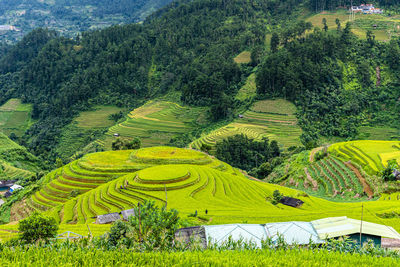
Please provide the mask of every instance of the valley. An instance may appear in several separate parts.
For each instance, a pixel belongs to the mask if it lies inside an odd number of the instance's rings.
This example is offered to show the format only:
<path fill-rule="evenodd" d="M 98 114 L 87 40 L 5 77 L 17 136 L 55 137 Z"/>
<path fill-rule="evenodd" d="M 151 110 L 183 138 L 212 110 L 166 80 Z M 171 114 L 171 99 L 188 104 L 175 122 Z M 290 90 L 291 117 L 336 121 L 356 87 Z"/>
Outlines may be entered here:
<path fill-rule="evenodd" d="M 179 266 L 186 259 L 202 258 L 208 253 L 242 253 L 238 261 L 233 260 L 232 265 L 252 265 L 251 253 L 270 254 L 263 260 L 272 259 L 282 251 L 287 252 L 287 265 L 294 264 L 296 256 L 305 264 L 315 258 L 315 266 L 338 264 L 338 260 L 348 256 L 348 266 L 367 261 L 372 266 L 400 260 L 400 253 L 382 248 L 389 238 L 399 237 L 400 224 L 400 128 L 398 121 L 400 94 L 400 19 L 397 3 L 376 1 L 380 14 L 356 14 L 351 18 L 347 2 L 323 1 L 241 1 L 205 0 L 153 1 L 63 0 L 32 3 L 17 1 L 8 7 L 0 3 L 0 24 L 14 25 L 19 30 L 0 34 L 3 43 L 0 47 L 0 178 L 4 185 L 0 195 L 0 258 L 14 263 L 25 258 L 39 258 L 42 265 L 52 255 L 66 251 L 65 256 L 56 258 L 66 264 L 70 255 L 90 255 L 78 264 L 97 265 L 96 255 L 126 253 L 112 264 L 123 265 L 128 257 L 148 257 L 144 264 L 150 265 L 161 259 Z M 216 227 L 236 227 L 226 244 L 212 243 L 204 230 Z M 266 234 L 267 223 L 282 223 L 270 225 L 268 238 L 253 235 L 261 247 L 240 239 L 235 231 L 262 228 Z M 291 227 L 310 226 L 300 243 L 287 238 L 300 234 Z M 227 264 L 210 256 L 210 265 Z M 352 229 L 338 229 L 347 221 Z M 174 257 L 180 253 L 186 255 L 178 262 Z M 9 258 L 13 249 L 19 258 Z"/>

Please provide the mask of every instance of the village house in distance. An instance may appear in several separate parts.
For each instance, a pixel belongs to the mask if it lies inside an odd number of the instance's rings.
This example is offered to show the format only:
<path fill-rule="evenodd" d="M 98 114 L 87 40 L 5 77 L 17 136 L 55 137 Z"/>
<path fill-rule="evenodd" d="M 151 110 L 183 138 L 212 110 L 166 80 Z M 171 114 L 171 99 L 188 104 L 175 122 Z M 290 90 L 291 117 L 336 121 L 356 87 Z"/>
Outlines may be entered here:
<path fill-rule="evenodd" d="M 359 6 L 352 6 L 351 9 L 352 12 L 367 14 L 382 14 L 383 12 L 383 10 L 379 8 L 375 8 L 373 4 L 362 4 Z"/>

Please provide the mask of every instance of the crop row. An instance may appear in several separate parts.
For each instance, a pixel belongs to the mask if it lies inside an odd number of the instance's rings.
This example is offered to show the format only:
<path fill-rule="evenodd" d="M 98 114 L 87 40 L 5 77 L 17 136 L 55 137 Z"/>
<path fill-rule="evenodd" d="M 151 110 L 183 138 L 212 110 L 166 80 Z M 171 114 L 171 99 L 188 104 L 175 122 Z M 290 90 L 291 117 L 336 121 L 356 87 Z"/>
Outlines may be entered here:
<path fill-rule="evenodd" d="M 360 182 L 353 171 L 350 169 L 342 162 L 336 158 L 330 156 L 330 157 L 320 160 L 314 163 L 308 167 L 308 171 L 313 179 L 317 181 L 324 189 L 326 195 L 335 196 L 340 193 L 344 193 L 346 191 L 351 191 L 355 194 L 358 193 L 362 193 L 363 188 Z"/>

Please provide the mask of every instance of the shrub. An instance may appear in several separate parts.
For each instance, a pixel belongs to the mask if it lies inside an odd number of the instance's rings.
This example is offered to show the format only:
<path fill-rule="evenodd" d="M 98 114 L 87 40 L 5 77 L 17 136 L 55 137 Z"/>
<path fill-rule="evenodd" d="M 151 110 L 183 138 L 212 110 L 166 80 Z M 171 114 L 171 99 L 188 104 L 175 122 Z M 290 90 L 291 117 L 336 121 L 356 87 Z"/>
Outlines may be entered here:
<path fill-rule="evenodd" d="M 31 216 L 19 222 L 18 228 L 20 232 L 20 238 L 23 242 L 28 243 L 33 243 L 39 240 L 43 240 L 47 242 L 50 238 L 54 238 L 56 236 L 58 229 L 58 225 L 54 218 L 44 216 L 37 212 L 34 212 Z"/>

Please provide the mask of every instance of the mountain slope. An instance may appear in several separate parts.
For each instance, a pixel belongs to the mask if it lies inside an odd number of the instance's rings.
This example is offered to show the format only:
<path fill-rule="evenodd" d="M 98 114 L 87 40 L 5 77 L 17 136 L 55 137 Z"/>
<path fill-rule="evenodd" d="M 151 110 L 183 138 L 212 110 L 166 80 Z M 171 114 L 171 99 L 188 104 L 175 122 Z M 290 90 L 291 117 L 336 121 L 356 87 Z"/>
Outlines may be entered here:
<path fill-rule="evenodd" d="M 11 42 L 18 40 L 27 33 L 38 27 L 44 27 L 59 32 L 63 35 L 70 36 L 74 36 L 80 32 L 98 28 L 104 28 L 115 24 L 128 23 L 143 21 L 146 17 L 159 8 L 169 3 L 171 0 L 84 0 L 80 1 L 74 0 L 37 1 L 15 0 L 3 0 L 0 4 L 0 25 L 4 25 L 1 31 L 0 40 Z"/>

